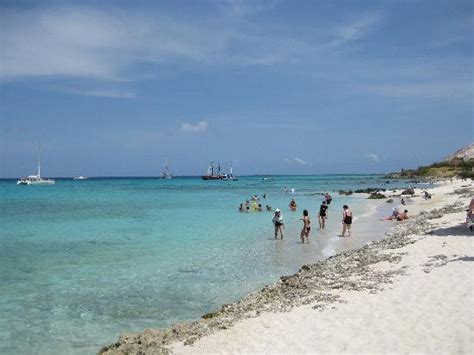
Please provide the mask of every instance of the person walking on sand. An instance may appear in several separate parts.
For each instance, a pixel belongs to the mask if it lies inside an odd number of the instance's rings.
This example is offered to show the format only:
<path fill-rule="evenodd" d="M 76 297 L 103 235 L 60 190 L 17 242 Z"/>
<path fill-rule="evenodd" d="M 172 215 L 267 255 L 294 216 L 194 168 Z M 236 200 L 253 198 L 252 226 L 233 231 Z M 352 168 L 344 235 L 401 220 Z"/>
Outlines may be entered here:
<path fill-rule="evenodd" d="M 352 217 L 352 212 L 347 205 L 345 205 L 343 206 L 342 225 L 343 223 L 342 237 L 346 237 L 345 236 L 346 229 L 348 231 L 348 235 L 350 238 L 351 234 L 351 228 L 353 216 Z"/>
<path fill-rule="evenodd" d="M 324 199 L 322 202 L 318 216 L 319 222 L 319 229 L 322 230 L 325 228 L 325 222 L 328 217 L 328 208 L 327 203 Z"/>
<path fill-rule="evenodd" d="M 284 230 L 283 216 L 280 210 L 280 209 L 277 208 L 273 216 L 272 221 L 275 227 L 274 238 L 277 239 L 278 233 L 279 231 L 281 239 L 283 239 L 283 228 Z"/>
<path fill-rule="evenodd" d="M 303 228 L 300 234 L 301 241 L 304 245 L 305 238 L 306 240 L 306 241 L 309 245 L 309 237 L 311 226 L 310 227 L 311 222 L 309 216 L 309 214 L 307 210 L 304 210 L 303 213 L 303 217 L 299 219 L 303 221 Z"/>

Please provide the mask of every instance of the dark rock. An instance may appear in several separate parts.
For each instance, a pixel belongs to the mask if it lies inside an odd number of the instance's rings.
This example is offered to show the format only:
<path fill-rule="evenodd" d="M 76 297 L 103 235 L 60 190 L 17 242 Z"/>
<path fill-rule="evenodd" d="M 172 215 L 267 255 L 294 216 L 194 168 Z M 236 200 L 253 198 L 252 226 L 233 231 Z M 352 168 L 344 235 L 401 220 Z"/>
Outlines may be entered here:
<path fill-rule="evenodd" d="M 368 199 L 383 199 L 387 197 L 383 194 L 376 192 L 369 195 Z"/>
<path fill-rule="evenodd" d="M 378 188 L 368 188 L 366 189 L 361 189 L 355 190 L 355 193 L 372 193 L 382 191 L 386 191 L 386 189 Z"/>
<path fill-rule="evenodd" d="M 403 191 L 402 192 L 401 194 L 404 195 L 414 195 L 415 193 L 415 192 L 413 188 L 409 188 Z"/>

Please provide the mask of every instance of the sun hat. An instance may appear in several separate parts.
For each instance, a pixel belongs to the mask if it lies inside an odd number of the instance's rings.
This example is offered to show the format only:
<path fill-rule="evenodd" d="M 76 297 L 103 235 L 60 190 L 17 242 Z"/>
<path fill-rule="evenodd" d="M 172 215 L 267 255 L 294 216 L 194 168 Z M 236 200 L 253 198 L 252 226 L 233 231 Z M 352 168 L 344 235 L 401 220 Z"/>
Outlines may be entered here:
<path fill-rule="evenodd" d="M 277 208 L 275 211 L 276 212 L 281 212 L 280 209 Z"/>

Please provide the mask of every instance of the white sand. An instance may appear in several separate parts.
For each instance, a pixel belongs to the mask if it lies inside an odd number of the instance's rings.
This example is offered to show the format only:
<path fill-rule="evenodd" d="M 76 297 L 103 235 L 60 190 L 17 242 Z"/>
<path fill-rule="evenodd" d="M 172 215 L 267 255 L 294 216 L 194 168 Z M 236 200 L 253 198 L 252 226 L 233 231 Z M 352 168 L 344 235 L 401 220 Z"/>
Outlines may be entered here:
<path fill-rule="evenodd" d="M 469 232 L 463 224 L 466 213 L 453 213 L 432 221 L 436 224 L 434 235 L 412 236 L 417 241 L 396 251 L 404 254 L 400 263 L 379 263 L 374 266 L 381 269 L 405 270 L 405 274 L 396 276 L 392 285 L 375 294 L 357 291 L 344 291 L 339 293 L 345 303 L 337 303 L 327 309 L 317 311 L 310 305 L 298 307 L 287 313 L 264 313 L 257 317 L 243 320 L 233 327 L 199 339 L 193 345 L 185 346 L 181 343 L 174 343 L 171 348 L 175 354 L 217 353 L 221 354 L 238 353 L 288 353 L 403 353 L 474 354 L 474 233 Z M 442 184 L 432 190 L 433 198 L 424 202 L 420 196 L 410 199 L 407 208 L 411 214 L 456 202 L 460 197 L 446 194 L 468 183 L 457 180 L 450 184 Z M 461 201 L 467 206 L 470 202 L 467 198 Z"/>

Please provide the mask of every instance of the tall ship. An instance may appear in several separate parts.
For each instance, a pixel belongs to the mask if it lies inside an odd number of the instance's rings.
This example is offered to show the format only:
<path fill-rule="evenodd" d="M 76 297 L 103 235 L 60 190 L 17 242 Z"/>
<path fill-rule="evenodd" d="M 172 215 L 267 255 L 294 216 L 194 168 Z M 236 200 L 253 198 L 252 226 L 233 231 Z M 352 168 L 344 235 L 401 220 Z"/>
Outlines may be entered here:
<path fill-rule="evenodd" d="M 52 179 L 43 179 L 41 176 L 41 157 L 40 146 L 38 146 L 38 171 L 37 175 L 30 175 L 26 177 L 24 177 L 17 181 L 17 185 L 53 185 L 56 181 Z"/>
<path fill-rule="evenodd" d="M 168 165 L 168 159 L 166 159 L 165 166 L 160 177 L 162 179 L 172 179 L 173 176 L 169 170 Z"/>
<path fill-rule="evenodd" d="M 207 172 L 206 174 L 202 176 L 202 180 L 230 180 L 234 181 L 238 179 L 233 175 L 233 169 L 231 164 L 230 168 L 226 162 L 226 167 L 225 171 L 221 170 L 221 164 L 219 163 L 210 162 L 208 166 Z"/>

